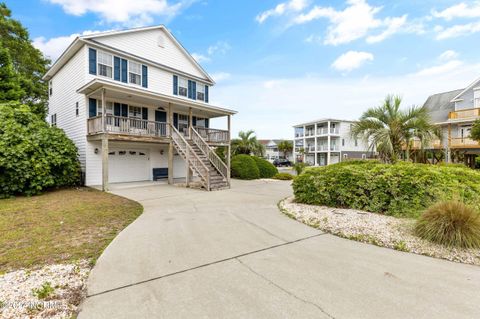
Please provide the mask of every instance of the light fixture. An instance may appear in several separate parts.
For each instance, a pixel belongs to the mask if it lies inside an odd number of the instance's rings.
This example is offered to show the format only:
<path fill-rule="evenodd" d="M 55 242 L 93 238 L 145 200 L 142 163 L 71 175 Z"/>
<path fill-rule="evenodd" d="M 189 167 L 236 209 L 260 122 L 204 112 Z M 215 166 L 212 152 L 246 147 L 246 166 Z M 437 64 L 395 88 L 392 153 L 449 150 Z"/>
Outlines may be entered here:
<path fill-rule="evenodd" d="M 164 154 L 164 150 L 162 148 L 160 151 L 161 156 L 162 155 Z"/>
<path fill-rule="evenodd" d="M 98 148 L 95 148 L 94 153 L 97 154 L 98 154 L 99 150 Z"/>

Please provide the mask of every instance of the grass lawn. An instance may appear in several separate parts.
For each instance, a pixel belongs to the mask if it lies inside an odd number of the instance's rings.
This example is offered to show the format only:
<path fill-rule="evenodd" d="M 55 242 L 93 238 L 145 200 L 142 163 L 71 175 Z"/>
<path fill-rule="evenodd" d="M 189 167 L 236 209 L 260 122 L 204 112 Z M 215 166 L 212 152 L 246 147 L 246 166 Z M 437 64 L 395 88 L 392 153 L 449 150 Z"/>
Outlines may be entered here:
<path fill-rule="evenodd" d="M 142 213 L 143 207 L 136 202 L 114 195 L 87 188 L 77 188 L 52 191 L 39 196 L 29 197 L 21 197 L 0 200 L 0 273 L 9 271 L 24 267 L 33 267 L 51 263 L 71 262 L 81 259 L 86 259 L 94 262 L 115 236 Z"/>

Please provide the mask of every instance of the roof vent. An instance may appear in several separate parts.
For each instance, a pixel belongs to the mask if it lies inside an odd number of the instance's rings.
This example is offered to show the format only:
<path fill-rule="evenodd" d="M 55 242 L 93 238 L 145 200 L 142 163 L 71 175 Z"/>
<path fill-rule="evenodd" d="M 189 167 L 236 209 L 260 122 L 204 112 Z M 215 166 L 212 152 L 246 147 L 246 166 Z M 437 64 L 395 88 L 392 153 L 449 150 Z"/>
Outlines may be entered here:
<path fill-rule="evenodd" d="M 163 48 L 165 44 L 165 41 L 163 35 L 160 34 L 157 38 L 157 44 L 158 46 Z"/>

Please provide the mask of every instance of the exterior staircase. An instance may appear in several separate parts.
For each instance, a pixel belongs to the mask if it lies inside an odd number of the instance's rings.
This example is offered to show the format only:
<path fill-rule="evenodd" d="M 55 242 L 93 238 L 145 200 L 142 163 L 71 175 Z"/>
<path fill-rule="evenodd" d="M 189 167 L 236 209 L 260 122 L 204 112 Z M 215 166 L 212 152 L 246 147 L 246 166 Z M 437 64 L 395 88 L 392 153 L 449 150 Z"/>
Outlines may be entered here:
<path fill-rule="evenodd" d="M 194 128 L 190 128 L 190 136 L 187 137 L 180 133 L 175 127 L 171 126 L 172 134 L 171 134 L 174 147 L 184 160 L 188 162 L 189 168 L 198 176 L 203 187 L 208 191 L 225 189 L 230 187 L 230 178 L 228 168 L 222 160 L 218 157 L 213 148 L 210 147 Z"/>

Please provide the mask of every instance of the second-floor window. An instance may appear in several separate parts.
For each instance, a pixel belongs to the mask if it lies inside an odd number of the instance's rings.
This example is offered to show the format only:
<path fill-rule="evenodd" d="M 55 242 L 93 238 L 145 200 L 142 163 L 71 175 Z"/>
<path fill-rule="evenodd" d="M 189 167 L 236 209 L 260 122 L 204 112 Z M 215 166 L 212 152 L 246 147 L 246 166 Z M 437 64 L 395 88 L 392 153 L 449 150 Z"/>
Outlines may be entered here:
<path fill-rule="evenodd" d="M 105 102 L 106 114 L 107 115 L 113 115 L 113 102 L 107 101 Z M 100 116 L 102 115 L 102 104 L 101 100 L 97 100 L 97 115 Z"/>
<path fill-rule="evenodd" d="M 129 68 L 128 66 L 129 72 L 129 82 L 133 84 L 140 85 L 141 83 L 141 66 L 140 64 L 135 62 L 129 61 Z"/>
<path fill-rule="evenodd" d="M 141 107 L 133 106 L 129 106 L 129 117 L 138 118 L 142 119 L 142 109 Z"/>
<path fill-rule="evenodd" d="M 187 79 L 179 77 L 178 80 L 178 93 L 180 96 L 184 96 L 187 97 L 188 91 L 188 83 Z"/>
<path fill-rule="evenodd" d="M 205 101 L 205 86 L 201 85 L 198 85 L 197 88 L 197 95 L 196 99 L 201 101 Z"/>
<path fill-rule="evenodd" d="M 55 113 L 56 114 L 52 114 L 51 117 L 51 124 L 52 126 L 56 126 L 57 124 L 57 114 Z"/>
<path fill-rule="evenodd" d="M 474 107 L 476 108 L 480 108 L 480 96 L 479 98 L 475 98 L 474 101 Z"/>
<path fill-rule="evenodd" d="M 98 73 L 99 75 L 108 77 L 112 78 L 112 71 L 113 59 L 112 55 L 101 51 L 98 51 Z"/>

